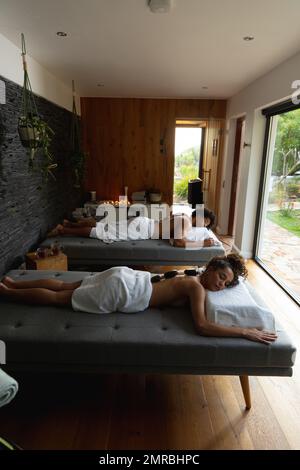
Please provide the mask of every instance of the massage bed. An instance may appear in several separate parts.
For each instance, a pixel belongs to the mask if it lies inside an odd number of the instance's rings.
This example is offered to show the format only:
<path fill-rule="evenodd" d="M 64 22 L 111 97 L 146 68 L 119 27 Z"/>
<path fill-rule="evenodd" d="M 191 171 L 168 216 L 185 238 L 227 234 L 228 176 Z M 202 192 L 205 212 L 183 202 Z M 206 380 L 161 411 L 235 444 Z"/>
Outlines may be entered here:
<path fill-rule="evenodd" d="M 52 243 L 56 242 L 62 246 L 64 252 L 68 257 L 69 266 L 109 265 L 112 266 L 145 265 L 193 265 L 202 266 L 215 256 L 222 256 L 226 254 L 223 245 L 217 245 L 209 247 L 185 249 L 171 246 L 168 240 L 153 239 L 130 241 L 117 241 L 111 244 L 107 244 L 99 240 L 90 238 L 78 237 L 70 237 L 65 236 L 46 239 L 40 246 L 43 247 L 49 247 Z"/>
<path fill-rule="evenodd" d="M 248 376 L 291 376 L 296 353 L 296 349 L 283 329 L 276 322 L 278 337 L 276 342 L 269 346 L 239 338 L 206 337 L 198 335 L 195 330 L 191 313 L 187 307 L 167 307 L 163 309 L 152 308 L 140 313 L 126 314 L 122 313 L 98 314 L 75 312 L 70 308 L 16 304 L 0 299 L 0 339 L 6 343 L 6 365 L 4 369 L 8 371 L 20 370 L 112 372 L 154 373 L 216 375 L 239 375 L 247 407 L 251 406 Z M 16 280 L 30 280 L 38 278 L 53 278 L 71 282 L 80 280 L 91 273 L 83 272 L 64 272 L 12 270 L 7 274 Z M 265 305 L 248 283 L 247 288 L 260 305 Z"/>

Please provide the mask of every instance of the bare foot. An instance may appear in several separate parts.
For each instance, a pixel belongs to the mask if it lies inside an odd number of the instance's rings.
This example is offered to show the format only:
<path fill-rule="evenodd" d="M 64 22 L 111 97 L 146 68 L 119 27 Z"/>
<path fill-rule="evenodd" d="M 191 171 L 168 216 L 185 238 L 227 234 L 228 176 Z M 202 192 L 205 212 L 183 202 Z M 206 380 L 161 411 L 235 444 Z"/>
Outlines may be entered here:
<path fill-rule="evenodd" d="M 58 224 L 54 229 L 47 234 L 47 237 L 55 237 L 63 234 L 64 232 L 64 226 L 60 224 Z"/>
<path fill-rule="evenodd" d="M 4 283 L 0 282 L 0 293 L 3 292 L 7 291 L 8 289 L 8 288 Z"/>
<path fill-rule="evenodd" d="M 2 284 L 8 288 L 15 288 L 15 281 L 11 278 L 7 276 L 5 276 L 2 280 L 2 281 L 1 285 Z"/>

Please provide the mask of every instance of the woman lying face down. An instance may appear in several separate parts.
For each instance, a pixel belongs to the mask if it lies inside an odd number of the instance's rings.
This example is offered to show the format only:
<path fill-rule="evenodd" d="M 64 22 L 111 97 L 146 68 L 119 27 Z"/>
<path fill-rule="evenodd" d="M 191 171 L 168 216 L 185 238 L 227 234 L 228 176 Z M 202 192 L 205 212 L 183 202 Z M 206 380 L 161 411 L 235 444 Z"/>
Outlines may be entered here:
<path fill-rule="evenodd" d="M 101 314 L 115 312 L 134 313 L 153 307 L 171 306 L 177 302 L 188 301 L 190 306 L 196 330 L 201 335 L 208 336 L 241 337 L 253 341 L 269 344 L 277 338 L 276 334 L 252 328 L 228 327 L 209 322 L 206 317 L 205 308 L 205 290 L 217 291 L 232 287 L 237 284 L 239 276 L 246 277 L 247 271 L 244 261 L 240 256 L 232 254 L 227 256 L 213 258 L 206 266 L 202 273 L 193 277 L 182 275 L 156 283 L 151 283 L 151 274 L 146 271 L 133 270 L 127 267 L 116 267 L 88 276 L 81 281 L 68 283 L 54 279 L 43 279 L 31 281 L 15 281 L 6 276 L 0 284 L 0 297 L 17 302 L 42 305 L 52 305 L 61 307 L 70 306 L 76 311 Z"/>
<path fill-rule="evenodd" d="M 113 241 L 126 240 L 168 239 L 172 245 L 176 247 L 186 247 L 197 248 L 214 246 L 215 242 L 206 229 L 211 227 L 215 219 L 213 212 L 206 209 L 196 216 L 195 210 L 190 218 L 187 214 L 171 214 L 170 216 L 160 220 L 152 219 L 148 217 L 140 216 L 127 219 L 115 220 L 110 220 L 105 218 L 97 222 L 93 217 L 75 222 L 64 220 L 63 224 L 57 225 L 52 231 L 47 234 L 48 237 L 65 236 L 69 236 L 95 238 L 107 243 L 112 243 Z M 204 229 L 200 237 L 195 240 L 189 236 L 193 227 L 195 228 L 197 221 L 200 225 L 198 228 Z"/>

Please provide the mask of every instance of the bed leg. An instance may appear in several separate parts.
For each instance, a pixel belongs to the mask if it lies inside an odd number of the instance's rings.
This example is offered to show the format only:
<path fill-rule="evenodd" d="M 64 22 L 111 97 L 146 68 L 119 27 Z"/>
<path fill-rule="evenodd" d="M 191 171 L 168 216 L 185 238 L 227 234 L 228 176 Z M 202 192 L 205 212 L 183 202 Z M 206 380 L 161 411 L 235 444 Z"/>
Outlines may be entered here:
<path fill-rule="evenodd" d="M 248 411 L 251 407 L 251 399 L 249 381 L 249 376 L 244 375 L 239 377 L 242 389 L 245 402 L 246 406 L 246 408 Z"/>

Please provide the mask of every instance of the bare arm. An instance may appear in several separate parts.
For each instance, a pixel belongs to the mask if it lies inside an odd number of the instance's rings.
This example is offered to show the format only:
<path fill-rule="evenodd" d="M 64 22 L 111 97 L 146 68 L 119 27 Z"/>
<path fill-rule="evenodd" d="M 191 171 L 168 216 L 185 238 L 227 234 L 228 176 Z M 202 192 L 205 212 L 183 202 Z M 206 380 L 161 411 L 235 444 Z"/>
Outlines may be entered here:
<path fill-rule="evenodd" d="M 268 344 L 276 340 L 277 336 L 276 334 L 252 328 L 228 327 L 209 322 L 206 317 L 205 310 L 205 290 L 201 285 L 194 282 L 189 284 L 188 289 L 188 295 L 191 309 L 195 325 L 198 333 L 204 336 L 229 337 L 241 337 L 253 341 Z"/>

